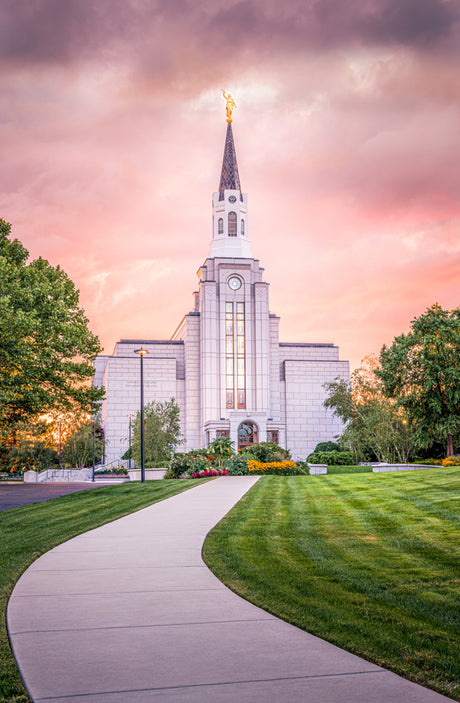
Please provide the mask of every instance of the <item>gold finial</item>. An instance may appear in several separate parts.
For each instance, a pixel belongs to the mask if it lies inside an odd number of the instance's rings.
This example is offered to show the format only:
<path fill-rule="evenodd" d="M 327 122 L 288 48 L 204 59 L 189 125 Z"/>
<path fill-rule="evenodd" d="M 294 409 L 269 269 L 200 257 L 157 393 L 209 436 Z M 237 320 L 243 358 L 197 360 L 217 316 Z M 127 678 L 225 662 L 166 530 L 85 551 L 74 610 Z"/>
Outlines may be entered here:
<path fill-rule="evenodd" d="M 229 92 L 227 95 L 223 88 L 222 90 L 221 88 L 224 97 L 226 100 L 226 107 L 227 123 L 231 123 L 232 121 L 232 113 L 234 107 L 235 109 L 236 105 L 236 104 L 233 98 Z"/>

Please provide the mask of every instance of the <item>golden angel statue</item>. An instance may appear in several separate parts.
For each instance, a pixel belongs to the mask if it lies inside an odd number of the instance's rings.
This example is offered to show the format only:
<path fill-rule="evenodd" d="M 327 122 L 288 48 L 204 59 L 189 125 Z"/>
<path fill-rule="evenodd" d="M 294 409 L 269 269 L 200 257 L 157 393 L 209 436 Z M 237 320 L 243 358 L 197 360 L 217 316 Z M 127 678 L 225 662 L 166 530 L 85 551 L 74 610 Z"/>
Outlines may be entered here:
<path fill-rule="evenodd" d="M 221 89 L 223 94 L 223 96 L 226 100 L 226 109 L 227 121 L 228 123 L 232 122 L 232 113 L 234 107 L 235 109 L 236 105 L 236 104 L 231 94 L 229 92 L 228 94 L 223 90 L 225 89 Z"/>

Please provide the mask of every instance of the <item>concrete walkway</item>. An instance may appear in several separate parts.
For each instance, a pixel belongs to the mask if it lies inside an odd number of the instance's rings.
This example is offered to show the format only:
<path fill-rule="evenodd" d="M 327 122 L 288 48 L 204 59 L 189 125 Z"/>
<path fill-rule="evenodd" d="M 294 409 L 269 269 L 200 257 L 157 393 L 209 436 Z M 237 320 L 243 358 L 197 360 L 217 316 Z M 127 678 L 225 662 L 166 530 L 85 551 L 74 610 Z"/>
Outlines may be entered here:
<path fill-rule="evenodd" d="M 201 547 L 207 533 L 258 479 L 251 477 L 228 477 L 212 481 L 66 542 L 37 560 L 18 581 L 10 600 L 7 617 L 12 646 L 32 700 L 62 703 L 184 703 L 259 702 L 270 703 L 432 703 L 451 700 L 414 684 L 304 632 L 266 613 L 233 594 L 214 577 L 201 560 Z"/>

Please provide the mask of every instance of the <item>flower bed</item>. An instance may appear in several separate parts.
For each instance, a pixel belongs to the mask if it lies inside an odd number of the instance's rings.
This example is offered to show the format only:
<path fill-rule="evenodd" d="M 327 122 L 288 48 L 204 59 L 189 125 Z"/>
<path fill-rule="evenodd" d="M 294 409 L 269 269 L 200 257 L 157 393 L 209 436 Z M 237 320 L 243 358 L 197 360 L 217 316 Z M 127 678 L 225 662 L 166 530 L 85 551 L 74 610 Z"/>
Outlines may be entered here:
<path fill-rule="evenodd" d="M 125 466 L 119 467 L 114 467 L 95 472 L 95 476 L 101 477 L 112 476 L 121 476 L 128 477 L 128 472 Z"/>
<path fill-rule="evenodd" d="M 288 460 L 277 462 L 261 462 L 254 460 L 248 460 L 248 474 L 260 474 L 287 475 L 302 475 L 307 473 L 305 469 L 294 461 Z"/>
<path fill-rule="evenodd" d="M 460 456 L 452 456 L 445 458 L 442 462 L 442 467 L 460 466 Z"/>
<path fill-rule="evenodd" d="M 198 471 L 191 474 L 191 479 L 202 478 L 220 476 L 226 476 L 228 472 L 224 469 L 207 469 L 209 470 Z"/>

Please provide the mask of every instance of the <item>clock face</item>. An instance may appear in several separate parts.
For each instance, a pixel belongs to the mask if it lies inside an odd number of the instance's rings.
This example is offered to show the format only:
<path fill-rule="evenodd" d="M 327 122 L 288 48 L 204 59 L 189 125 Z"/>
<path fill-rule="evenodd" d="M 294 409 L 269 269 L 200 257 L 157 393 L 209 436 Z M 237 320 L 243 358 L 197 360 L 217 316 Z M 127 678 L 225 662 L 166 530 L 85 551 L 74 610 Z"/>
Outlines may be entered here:
<path fill-rule="evenodd" d="M 233 203 L 236 202 L 236 197 L 232 195 L 232 196 L 229 197 L 229 202 Z"/>
<path fill-rule="evenodd" d="M 240 288 L 242 284 L 241 280 L 237 277 L 236 276 L 232 276 L 228 281 L 228 285 L 231 289 L 235 291 L 239 289 Z"/>

